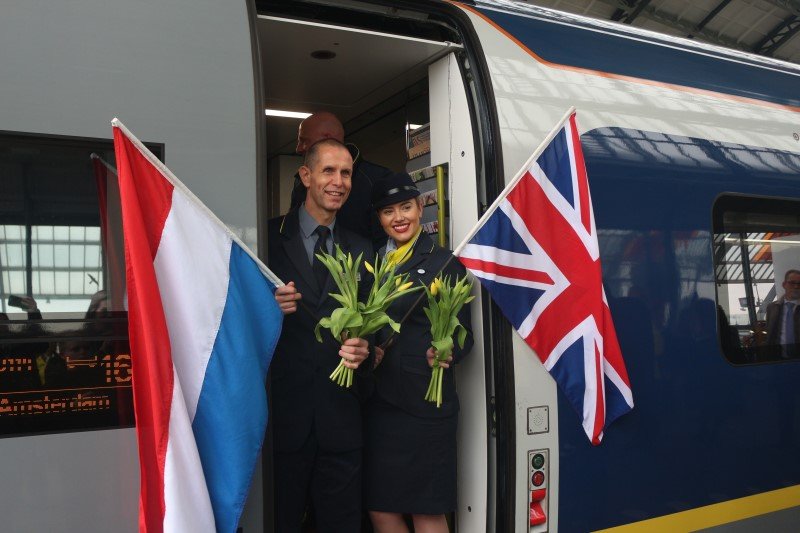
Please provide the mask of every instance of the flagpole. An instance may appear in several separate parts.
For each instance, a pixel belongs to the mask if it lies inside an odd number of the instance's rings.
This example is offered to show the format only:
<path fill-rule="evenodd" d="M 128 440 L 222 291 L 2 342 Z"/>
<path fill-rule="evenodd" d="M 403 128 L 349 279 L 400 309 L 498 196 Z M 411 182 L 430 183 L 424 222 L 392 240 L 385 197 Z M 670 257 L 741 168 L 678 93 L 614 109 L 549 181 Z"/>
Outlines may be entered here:
<path fill-rule="evenodd" d="M 242 249 L 246 253 L 251 257 L 262 272 L 274 285 L 279 286 L 285 285 L 241 240 L 238 236 L 233 233 L 228 226 L 224 223 L 171 172 L 166 165 L 162 162 L 135 136 L 130 131 L 118 118 L 114 118 L 111 122 L 112 126 L 120 129 L 137 148 L 144 157 L 160 171 L 164 178 L 168 180 L 172 185 L 180 190 L 200 209 L 212 220 L 222 228 Z"/>
<path fill-rule="evenodd" d="M 523 177 L 533 162 L 540 156 L 543 151 L 550 143 L 576 109 L 572 105 L 557 124 L 548 134 L 518 172 L 514 178 L 507 185 L 481 217 L 462 241 L 453 251 L 453 255 L 457 256 L 466 245 L 474 236 L 483 224 L 485 220 L 489 218 L 513 188 Z"/>
<path fill-rule="evenodd" d="M 117 170 L 110 164 L 100 156 L 96 153 L 90 153 L 90 159 L 97 160 L 107 168 L 107 170 L 114 174 L 115 177 L 118 176 Z"/>

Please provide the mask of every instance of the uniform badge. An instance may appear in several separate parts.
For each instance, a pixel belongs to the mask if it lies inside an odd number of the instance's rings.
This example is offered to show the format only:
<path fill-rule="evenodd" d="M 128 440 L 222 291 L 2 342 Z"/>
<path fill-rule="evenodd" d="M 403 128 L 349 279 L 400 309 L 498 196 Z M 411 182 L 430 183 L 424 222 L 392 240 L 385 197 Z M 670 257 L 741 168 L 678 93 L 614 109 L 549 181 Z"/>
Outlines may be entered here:
<path fill-rule="evenodd" d="M 426 271 L 423 269 L 419 269 L 418 268 L 417 273 L 421 275 L 425 274 Z"/>

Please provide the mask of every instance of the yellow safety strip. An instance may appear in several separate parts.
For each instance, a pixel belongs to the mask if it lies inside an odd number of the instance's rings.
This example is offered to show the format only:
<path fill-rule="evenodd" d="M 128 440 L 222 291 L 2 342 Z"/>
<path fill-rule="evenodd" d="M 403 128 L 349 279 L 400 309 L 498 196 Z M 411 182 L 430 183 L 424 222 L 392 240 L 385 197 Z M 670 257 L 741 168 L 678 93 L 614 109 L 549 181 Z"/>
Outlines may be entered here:
<path fill-rule="evenodd" d="M 595 533 L 629 533 L 671 531 L 690 531 L 722 525 L 794 507 L 800 506 L 800 485 L 785 488 L 697 508 L 668 515 L 602 530 Z"/>

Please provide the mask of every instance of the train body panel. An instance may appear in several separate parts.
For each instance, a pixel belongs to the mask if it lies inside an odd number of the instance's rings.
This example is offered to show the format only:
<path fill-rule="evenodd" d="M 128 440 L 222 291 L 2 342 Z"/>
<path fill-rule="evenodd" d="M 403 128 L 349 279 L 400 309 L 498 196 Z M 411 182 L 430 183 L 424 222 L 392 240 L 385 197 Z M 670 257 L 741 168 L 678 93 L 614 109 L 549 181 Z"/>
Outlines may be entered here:
<path fill-rule="evenodd" d="M 800 370 L 796 362 L 733 366 L 721 351 L 717 320 L 712 214 L 716 199 L 724 193 L 797 199 L 800 195 L 800 145 L 798 141 L 800 70 L 792 66 L 729 53 L 519 4 L 486 2 L 468 10 L 483 47 L 495 91 L 506 176 L 513 176 L 561 114 L 572 104 L 577 108 L 603 263 L 604 283 L 634 392 L 635 409 L 610 426 L 601 445 L 592 448 L 581 428 L 577 414 L 541 373 L 533 352 L 515 339 L 515 390 L 518 401 L 517 422 L 517 531 L 525 531 L 527 450 L 551 446 L 546 437 L 523 434 L 526 408 L 540 403 L 545 390 L 551 389 L 547 405 L 557 404 L 557 454 L 550 450 L 551 466 L 559 474 L 550 491 L 559 501 L 550 525 L 561 531 L 597 530 L 799 485 L 800 463 L 791 456 L 800 438 L 800 400 L 793 392 Z"/>

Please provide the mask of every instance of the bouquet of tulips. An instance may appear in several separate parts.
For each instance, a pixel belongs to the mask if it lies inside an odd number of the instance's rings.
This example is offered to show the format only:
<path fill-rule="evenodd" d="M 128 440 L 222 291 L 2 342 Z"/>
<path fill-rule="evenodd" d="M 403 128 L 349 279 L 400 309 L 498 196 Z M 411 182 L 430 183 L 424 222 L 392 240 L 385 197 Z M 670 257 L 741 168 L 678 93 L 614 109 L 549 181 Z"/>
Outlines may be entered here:
<path fill-rule="evenodd" d="M 328 269 L 340 292 L 329 294 L 342 305 L 333 311 L 330 317 L 321 318 L 314 331 L 317 341 L 322 342 L 320 328 L 330 329 L 332 336 L 342 342 L 350 338 L 362 338 L 375 332 L 388 324 L 396 333 L 400 331 L 400 324 L 390 318 L 386 312 L 392 302 L 402 296 L 421 288 L 412 286 L 407 274 L 395 275 L 395 266 L 377 257 L 374 266 L 365 261 L 365 268 L 374 278 L 366 303 L 358 300 L 358 270 L 361 263 L 363 254 L 354 259 L 351 254 L 344 254 L 337 244 L 334 256 L 324 253 L 316 256 Z M 344 387 L 351 387 L 353 380 L 353 370 L 344 366 L 342 360 L 329 378 Z"/>
<path fill-rule="evenodd" d="M 431 324 L 432 344 L 436 351 L 436 356 L 433 363 L 432 374 L 425 400 L 436 403 L 437 407 L 441 407 L 442 401 L 442 389 L 443 369 L 439 364 L 447 360 L 452 353 L 454 345 L 453 338 L 457 330 L 457 340 L 460 347 L 464 347 L 467 331 L 459 321 L 457 316 L 463 306 L 474 299 L 470 294 L 472 283 L 465 278 L 457 279 L 452 285 L 449 276 L 435 278 L 430 287 L 425 287 L 429 306 L 423 309 Z"/>

